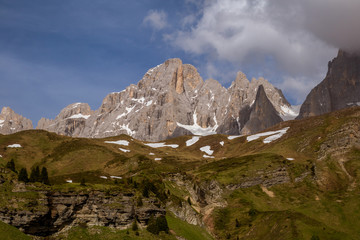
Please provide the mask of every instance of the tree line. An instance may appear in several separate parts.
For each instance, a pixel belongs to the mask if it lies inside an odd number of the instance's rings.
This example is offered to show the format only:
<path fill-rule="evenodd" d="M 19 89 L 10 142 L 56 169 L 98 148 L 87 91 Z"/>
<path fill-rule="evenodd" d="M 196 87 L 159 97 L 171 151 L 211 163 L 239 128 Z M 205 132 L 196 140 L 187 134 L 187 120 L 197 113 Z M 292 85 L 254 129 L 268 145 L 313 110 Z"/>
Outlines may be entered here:
<path fill-rule="evenodd" d="M 30 175 L 31 176 L 29 176 L 26 168 L 21 168 L 20 172 L 19 173 L 16 171 L 15 163 L 13 159 L 12 159 L 6 164 L 6 168 L 7 168 L 16 173 L 18 173 L 18 180 L 26 183 L 31 182 L 39 182 L 48 185 L 50 185 L 47 169 L 46 167 L 42 167 L 41 172 L 39 166 L 32 168 Z"/>

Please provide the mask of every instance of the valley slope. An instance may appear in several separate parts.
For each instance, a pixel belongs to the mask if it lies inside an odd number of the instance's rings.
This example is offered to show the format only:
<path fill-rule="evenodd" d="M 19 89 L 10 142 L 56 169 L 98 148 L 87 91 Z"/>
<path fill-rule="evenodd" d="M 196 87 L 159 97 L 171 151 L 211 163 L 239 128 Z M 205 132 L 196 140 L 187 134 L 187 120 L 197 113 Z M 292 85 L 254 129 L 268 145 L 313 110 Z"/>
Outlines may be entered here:
<path fill-rule="evenodd" d="M 313 236 L 318 236 L 322 239 L 355 239 L 359 234 L 358 227 L 359 210 L 358 199 L 359 189 L 360 123 L 360 107 L 354 107 L 319 116 L 294 121 L 282 122 L 260 134 L 243 136 L 214 135 L 201 137 L 183 136 L 167 140 L 160 143 L 149 143 L 124 135 L 102 139 L 72 138 L 38 130 L 25 131 L 14 134 L 0 136 L 0 164 L 4 165 L 13 158 L 17 168 L 25 167 L 29 170 L 34 166 L 47 167 L 52 185 L 50 188 L 32 184 L 22 185 L 12 178 L 10 173 L 2 173 L 2 189 L 7 191 L 1 194 L 3 204 L 0 211 L 2 220 L 23 229 L 21 223 L 28 227 L 36 222 L 13 222 L 6 217 L 11 214 L 13 219 L 20 214 L 40 216 L 48 211 L 41 201 L 46 201 L 46 196 L 52 196 L 52 200 L 62 197 L 65 201 L 67 196 L 72 199 L 78 199 L 79 204 L 68 202 L 78 213 L 54 206 L 52 218 L 56 219 L 55 211 L 60 214 L 69 213 L 72 221 L 58 226 L 59 230 L 68 224 L 75 231 L 82 222 L 88 222 L 89 226 L 104 226 L 107 220 L 101 217 L 110 205 L 119 216 L 128 216 L 124 222 L 116 220 L 114 224 L 120 229 L 130 227 L 132 220 L 131 210 L 113 204 L 113 198 L 118 198 L 124 203 L 126 196 L 134 201 L 141 197 L 144 205 L 148 209 L 159 214 L 166 214 L 169 222 L 173 219 L 192 225 L 196 225 L 218 239 L 294 239 L 309 239 Z M 103 203 L 97 203 L 98 209 L 89 209 L 87 204 L 80 205 L 85 193 L 94 202 L 100 196 L 107 196 L 109 206 Z M 146 226 L 149 216 L 143 207 L 132 205 L 142 227 Z M 29 206 L 28 201 L 34 201 L 29 194 L 40 190 L 48 192 Z M 142 195 L 147 182 L 152 184 L 159 190 L 152 190 L 149 197 Z M 36 236 L 43 231 L 35 226 L 30 228 Z M 79 184 L 82 179 L 86 179 L 87 186 L 82 188 Z M 114 176 L 123 178 L 116 182 Z M 64 183 L 70 179 L 74 183 Z"/>

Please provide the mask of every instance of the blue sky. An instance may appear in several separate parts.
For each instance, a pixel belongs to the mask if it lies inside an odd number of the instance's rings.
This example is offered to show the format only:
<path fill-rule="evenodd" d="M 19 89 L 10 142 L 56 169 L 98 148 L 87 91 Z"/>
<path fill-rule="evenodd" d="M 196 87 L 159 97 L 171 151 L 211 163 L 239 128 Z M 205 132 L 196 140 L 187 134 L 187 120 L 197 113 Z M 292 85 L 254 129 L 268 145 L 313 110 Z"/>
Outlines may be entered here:
<path fill-rule="evenodd" d="M 181 58 L 183 62 L 192 64 L 197 68 L 204 79 L 211 77 L 216 79 L 227 87 L 235 78 L 236 72 L 242 70 L 250 78 L 263 76 L 283 91 L 292 104 L 300 104 L 310 89 L 322 80 L 326 73 L 327 62 L 336 56 L 337 49 L 342 44 L 327 41 L 330 37 L 310 27 L 315 25 L 306 23 L 311 16 L 295 11 L 290 4 L 281 4 L 282 0 L 274 0 L 272 6 L 264 0 L 249 1 L 245 0 L 207 0 L 203 1 L 187 0 L 63 0 L 59 1 L 37 0 L 0 0 L 0 107 L 9 106 L 17 112 L 33 121 L 34 127 L 41 117 L 53 118 L 67 105 L 76 102 L 88 102 L 92 109 L 97 109 L 106 95 L 111 92 L 124 90 L 129 84 L 136 84 L 148 70 L 170 58 Z M 294 13 L 300 20 L 286 21 L 294 18 Z M 354 0 L 344 0 L 350 3 L 358 4 Z"/>

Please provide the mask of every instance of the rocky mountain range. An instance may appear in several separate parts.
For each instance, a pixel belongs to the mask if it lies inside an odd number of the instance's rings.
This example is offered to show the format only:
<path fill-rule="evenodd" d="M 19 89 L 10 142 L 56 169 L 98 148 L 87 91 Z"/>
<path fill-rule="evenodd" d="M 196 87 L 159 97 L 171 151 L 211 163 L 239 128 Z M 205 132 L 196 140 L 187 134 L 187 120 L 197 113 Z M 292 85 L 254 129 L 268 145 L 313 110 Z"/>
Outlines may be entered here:
<path fill-rule="evenodd" d="M 92 111 L 87 103 L 76 103 L 68 106 L 53 120 L 41 118 L 36 129 L 42 129 L 64 135 L 77 137 L 98 138 L 126 134 L 140 140 L 157 141 L 181 135 L 207 135 L 219 133 L 236 135 L 244 133 L 253 133 L 275 124 L 285 119 L 295 118 L 297 114 L 292 110 L 291 106 L 280 91 L 263 78 L 248 80 L 244 74 L 239 72 L 234 82 L 227 89 L 215 80 L 211 79 L 204 81 L 199 74 L 194 66 L 182 63 L 181 59 L 169 59 L 164 63 L 149 70 L 137 85 L 131 85 L 121 92 L 114 92 L 105 97 L 102 104 L 98 110 Z M 257 94 L 260 87 L 261 93 Z"/>
<path fill-rule="evenodd" d="M 300 111 L 298 118 L 299 119 L 311 116 L 315 116 L 353 106 L 360 106 L 360 54 L 349 53 L 339 49 L 338 56 L 329 62 L 327 75 L 324 80 L 313 89 L 311 91 L 302 105 Z"/>
<path fill-rule="evenodd" d="M 32 121 L 14 112 L 11 108 L 7 107 L 3 107 L 1 112 L 0 115 L 0 134 L 10 134 L 24 130 L 28 130 L 33 128 Z"/>
<path fill-rule="evenodd" d="M 297 119 L 318 115 L 348 107 L 360 105 L 360 55 L 339 50 L 338 56 L 328 63 L 328 72 L 324 80 L 311 91 L 302 105 L 299 114 L 297 109 L 289 104 L 280 90 L 263 78 L 248 80 L 244 73 L 239 72 L 229 88 L 224 87 L 214 79 L 203 80 L 195 67 L 189 64 L 183 64 L 180 59 L 171 59 L 149 70 L 136 85 L 131 85 L 121 92 L 111 93 L 105 97 L 100 108 L 94 111 L 85 103 L 74 103 L 63 109 L 55 119 L 41 118 L 36 128 L 74 137 L 99 138 L 125 134 L 129 135 L 140 140 L 157 141 L 182 135 L 199 135 L 222 134 L 234 135 L 255 133 L 285 120 Z M 15 113 L 7 107 L 2 110 L 0 117 L 0 133 L 8 134 L 32 128 L 31 121 Z"/>

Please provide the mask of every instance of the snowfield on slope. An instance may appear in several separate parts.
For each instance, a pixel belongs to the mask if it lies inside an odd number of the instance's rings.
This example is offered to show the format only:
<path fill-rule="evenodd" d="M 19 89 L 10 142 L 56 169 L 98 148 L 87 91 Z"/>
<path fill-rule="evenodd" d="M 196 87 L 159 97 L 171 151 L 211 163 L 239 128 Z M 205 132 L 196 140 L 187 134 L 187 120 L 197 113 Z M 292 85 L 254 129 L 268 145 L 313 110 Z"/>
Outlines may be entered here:
<path fill-rule="evenodd" d="M 210 149 L 212 148 L 209 146 L 203 146 L 205 147 L 201 147 L 200 150 L 203 152 L 207 153 L 208 155 L 212 155 L 214 151 Z"/>
<path fill-rule="evenodd" d="M 186 146 L 190 146 L 196 143 L 196 142 L 201 138 L 197 136 L 193 136 L 192 138 L 186 141 Z"/>
<path fill-rule="evenodd" d="M 119 145 L 128 146 L 129 144 L 130 143 L 126 140 L 119 140 L 117 141 L 105 141 L 105 143 L 115 144 Z"/>
<path fill-rule="evenodd" d="M 75 119 L 82 118 L 87 119 L 91 116 L 89 115 L 84 115 L 80 113 L 81 114 L 76 114 L 69 117 L 68 119 Z"/>
<path fill-rule="evenodd" d="M 9 145 L 6 147 L 13 148 L 19 148 L 23 147 L 19 144 L 11 144 L 13 145 Z"/>
<path fill-rule="evenodd" d="M 193 125 L 188 125 L 182 124 L 178 122 L 177 123 L 178 126 L 183 128 L 189 131 L 194 135 L 205 136 L 218 134 L 217 133 L 216 131 L 219 126 L 218 125 L 217 120 L 215 114 L 213 119 L 215 123 L 215 126 L 211 127 L 204 128 L 198 125 L 197 122 L 197 118 L 196 109 L 193 114 Z"/>
<path fill-rule="evenodd" d="M 272 131 L 260 133 L 248 136 L 247 137 L 247 141 L 250 142 L 258 139 L 261 137 L 269 136 L 262 141 L 265 143 L 269 143 L 276 140 L 280 138 L 286 133 L 289 128 L 290 127 L 286 127 L 286 128 L 276 131 Z"/>
<path fill-rule="evenodd" d="M 126 149 L 120 148 L 119 149 L 119 150 L 126 153 L 126 152 L 130 152 L 131 151 Z"/>
<path fill-rule="evenodd" d="M 231 135 L 233 136 L 228 136 L 228 139 L 231 140 L 244 136 L 242 135 Z"/>
<path fill-rule="evenodd" d="M 280 117 L 285 121 L 294 120 L 299 114 L 301 105 L 291 105 L 290 107 L 285 105 L 284 104 L 281 108 L 282 113 L 280 113 Z"/>
<path fill-rule="evenodd" d="M 177 148 L 180 146 L 176 144 L 170 144 L 166 145 L 165 143 L 146 143 L 143 145 L 146 145 L 153 148 L 169 147 L 173 148 Z"/>

